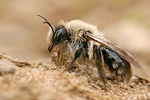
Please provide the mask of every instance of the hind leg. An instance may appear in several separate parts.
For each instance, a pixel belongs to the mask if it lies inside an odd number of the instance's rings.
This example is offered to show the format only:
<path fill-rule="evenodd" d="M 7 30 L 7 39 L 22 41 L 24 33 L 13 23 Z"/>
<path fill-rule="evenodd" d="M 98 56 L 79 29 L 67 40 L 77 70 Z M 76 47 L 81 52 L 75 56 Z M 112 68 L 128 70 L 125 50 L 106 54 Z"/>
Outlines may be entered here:
<path fill-rule="evenodd" d="M 101 52 L 99 48 L 95 45 L 93 48 L 95 53 L 95 61 L 97 69 L 101 79 L 102 79 L 102 80 L 104 84 L 106 89 L 106 84 L 107 82 L 105 70 L 103 68 L 104 65 L 100 62 L 104 59 L 101 59 Z"/>

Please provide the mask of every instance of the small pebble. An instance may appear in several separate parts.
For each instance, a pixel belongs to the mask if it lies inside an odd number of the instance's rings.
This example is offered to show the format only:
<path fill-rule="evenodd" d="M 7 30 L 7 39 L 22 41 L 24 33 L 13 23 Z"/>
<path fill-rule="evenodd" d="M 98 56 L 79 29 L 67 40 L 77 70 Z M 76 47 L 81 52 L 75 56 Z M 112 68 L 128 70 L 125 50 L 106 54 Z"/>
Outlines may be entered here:
<path fill-rule="evenodd" d="M 12 74 L 16 72 L 15 71 L 17 67 L 16 65 L 9 61 L 5 59 L 1 60 L 0 61 L 0 74 L 4 73 L 4 74 L 8 73 Z"/>

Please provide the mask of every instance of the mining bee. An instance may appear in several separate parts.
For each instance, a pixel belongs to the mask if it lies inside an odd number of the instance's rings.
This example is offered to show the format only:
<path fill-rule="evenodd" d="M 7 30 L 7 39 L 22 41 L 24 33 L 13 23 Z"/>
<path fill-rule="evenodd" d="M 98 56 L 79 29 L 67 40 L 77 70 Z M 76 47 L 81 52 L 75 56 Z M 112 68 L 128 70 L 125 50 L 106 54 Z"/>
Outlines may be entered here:
<path fill-rule="evenodd" d="M 89 24 L 80 20 L 74 20 L 67 22 L 61 21 L 58 26 L 54 27 L 53 27 L 43 16 L 39 15 L 37 15 L 45 20 L 43 23 L 47 23 L 50 27 L 47 37 L 48 46 L 48 50 L 51 54 L 51 51 L 55 48 L 57 51 L 58 61 L 59 64 L 63 57 L 63 55 L 67 55 L 71 56 L 71 61 L 68 65 L 67 70 L 70 70 L 75 62 L 82 59 L 83 62 L 86 62 L 93 63 L 96 67 L 98 71 L 99 75 L 105 86 L 106 86 L 107 80 L 106 73 L 104 69 L 105 65 L 107 65 L 109 69 L 110 74 L 111 74 L 109 78 L 114 78 L 118 81 L 128 82 L 132 76 L 132 72 L 130 63 L 138 67 L 143 68 L 144 66 L 137 61 L 130 53 L 116 44 L 105 38 L 101 32 L 99 32 L 96 26 Z"/>

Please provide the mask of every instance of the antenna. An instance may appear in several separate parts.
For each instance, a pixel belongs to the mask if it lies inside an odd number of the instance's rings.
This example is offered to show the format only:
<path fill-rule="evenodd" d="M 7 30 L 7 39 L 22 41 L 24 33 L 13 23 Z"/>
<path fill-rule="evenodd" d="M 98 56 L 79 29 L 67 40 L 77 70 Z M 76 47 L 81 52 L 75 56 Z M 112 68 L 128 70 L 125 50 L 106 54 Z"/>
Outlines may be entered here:
<path fill-rule="evenodd" d="M 54 34 L 54 30 L 52 26 L 47 20 L 46 18 L 39 14 L 36 15 L 44 19 L 45 21 L 42 23 L 47 23 L 51 28 Z"/>

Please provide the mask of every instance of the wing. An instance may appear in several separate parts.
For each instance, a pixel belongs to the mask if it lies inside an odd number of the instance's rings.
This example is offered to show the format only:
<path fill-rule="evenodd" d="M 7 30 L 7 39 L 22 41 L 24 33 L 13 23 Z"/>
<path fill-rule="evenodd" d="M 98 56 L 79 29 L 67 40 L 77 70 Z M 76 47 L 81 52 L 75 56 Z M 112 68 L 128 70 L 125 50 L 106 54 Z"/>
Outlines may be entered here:
<path fill-rule="evenodd" d="M 118 45 L 103 37 L 99 36 L 94 36 L 94 35 L 90 33 L 86 33 L 87 38 L 96 42 L 107 48 L 115 53 L 123 59 L 131 63 L 136 66 L 141 68 L 145 68 L 146 67 L 139 62 L 128 52 L 124 49 Z"/>

